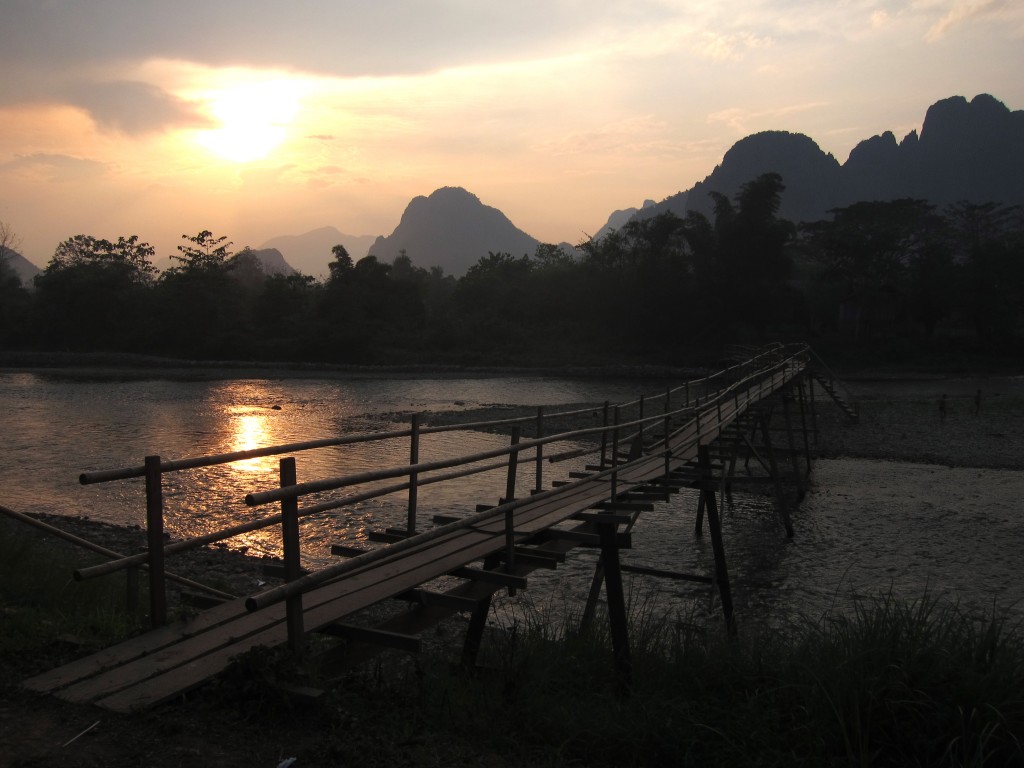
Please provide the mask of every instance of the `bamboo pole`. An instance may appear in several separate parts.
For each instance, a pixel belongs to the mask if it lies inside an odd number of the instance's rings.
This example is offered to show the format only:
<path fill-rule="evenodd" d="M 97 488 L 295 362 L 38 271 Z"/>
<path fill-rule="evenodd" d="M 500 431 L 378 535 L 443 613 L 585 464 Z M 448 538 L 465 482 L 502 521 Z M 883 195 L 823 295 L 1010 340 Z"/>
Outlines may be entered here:
<path fill-rule="evenodd" d="M 302 576 L 299 528 L 298 501 L 296 496 L 281 499 L 282 537 L 284 568 L 286 582 L 293 582 Z M 303 596 L 300 592 L 286 598 L 286 620 L 289 648 L 294 655 L 301 655 L 304 645 Z M 294 457 L 281 458 L 279 465 L 281 486 L 290 486 L 296 483 L 296 463 Z"/>
<path fill-rule="evenodd" d="M 407 534 L 411 536 L 416 532 L 417 518 L 418 473 L 414 470 L 409 472 L 407 519 Z M 414 413 L 411 420 L 410 454 L 409 465 L 415 467 L 419 462 L 419 415 Z"/>
<path fill-rule="evenodd" d="M 146 514 L 149 575 L 150 619 L 152 627 L 156 628 L 166 624 L 167 618 L 163 536 L 164 532 L 161 461 L 157 454 L 145 457 Z"/>

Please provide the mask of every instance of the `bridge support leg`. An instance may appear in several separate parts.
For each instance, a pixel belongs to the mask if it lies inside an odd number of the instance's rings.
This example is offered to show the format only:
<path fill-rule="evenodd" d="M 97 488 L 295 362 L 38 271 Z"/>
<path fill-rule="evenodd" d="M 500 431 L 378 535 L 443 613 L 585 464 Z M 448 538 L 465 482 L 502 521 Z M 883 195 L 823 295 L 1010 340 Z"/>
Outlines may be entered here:
<path fill-rule="evenodd" d="M 601 587 L 604 581 L 604 569 L 602 561 L 600 557 L 596 566 L 588 598 L 580 623 L 580 630 L 584 632 L 592 623 L 600 595 Z"/>
<path fill-rule="evenodd" d="M 727 630 L 730 635 L 735 635 L 736 629 L 732 600 L 720 520 L 715 499 L 715 485 L 711 472 L 709 452 L 707 446 L 699 446 L 698 451 L 698 461 L 701 471 L 701 497 L 704 501 L 708 517 L 708 526 L 710 531 L 714 556 L 714 582 L 718 590 L 723 609 Z"/>
<path fill-rule="evenodd" d="M 797 452 L 791 415 L 790 403 L 792 399 L 791 389 L 783 394 L 783 410 L 794 480 L 797 488 L 798 498 L 801 502 L 805 494 L 803 479 L 799 464 L 800 464 Z"/>
<path fill-rule="evenodd" d="M 772 445 L 767 415 L 762 411 L 759 417 L 770 468 L 770 473 L 774 483 L 779 513 L 785 528 L 787 537 L 792 538 L 794 533 L 788 510 L 786 499 Z"/>
<path fill-rule="evenodd" d="M 812 470 L 812 452 L 808 435 L 806 391 L 804 384 L 804 377 L 798 380 L 799 393 L 800 397 L 799 402 L 800 410 L 801 428 L 805 459 L 806 471 L 805 478 L 809 478 Z"/>
<path fill-rule="evenodd" d="M 475 668 L 489 611 L 491 606 L 492 597 L 489 593 L 485 598 L 479 600 L 471 615 L 464 642 L 462 657 L 462 664 L 464 668 L 469 669 Z M 492 570 L 498 567 L 500 560 L 494 556 L 484 559 L 484 570 Z"/>
<path fill-rule="evenodd" d="M 601 563 L 603 567 L 611 635 L 617 678 L 621 690 L 628 691 L 631 686 L 631 657 L 629 643 L 627 618 L 616 534 L 616 525 L 612 523 L 603 523 L 598 525 L 601 542 Z"/>

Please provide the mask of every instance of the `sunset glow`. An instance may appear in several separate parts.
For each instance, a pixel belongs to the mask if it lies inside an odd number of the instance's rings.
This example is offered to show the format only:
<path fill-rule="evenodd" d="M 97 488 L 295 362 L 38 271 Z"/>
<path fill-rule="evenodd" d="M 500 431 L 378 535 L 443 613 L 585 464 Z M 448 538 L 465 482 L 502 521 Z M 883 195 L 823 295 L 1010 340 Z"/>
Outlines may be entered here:
<path fill-rule="evenodd" d="M 858 142 L 890 130 L 899 139 L 920 127 L 928 106 L 944 98 L 990 93 L 1012 110 L 1024 109 L 1024 4 L 953 0 L 827 3 L 750 2 L 613 2 L 586 6 L 564 0 L 541 3 L 435 3 L 299 0 L 292 4 L 156 0 L 146 4 L 112 0 L 101 7 L 64 2 L 61 13 L 47 13 L 48 3 L 14 3 L 0 28 L 0 218 L 17 232 L 25 258 L 44 268 L 60 241 L 82 232 L 110 239 L 134 234 L 153 245 L 165 263 L 184 234 L 209 229 L 240 247 L 329 226 L 351 235 L 389 235 L 411 199 L 444 186 L 463 186 L 541 242 L 577 242 L 602 226 L 613 211 L 668 197 L 706 178 L 734 143 L 753 132 L 779 130 L 806 134 L 843 163 Z"/>
<path fill-rule="evenodd" d="M 288 127 L 298 113 L 300 96 L 297 87 L 285 81 L 252 83 L 214 92 L 208 96 L 210 117 L 219 125 L 215 129 L 196 132 L 196 141 L 217 156 L 238 163 L 243 163 L 264 158 L 288 137 Z"/>

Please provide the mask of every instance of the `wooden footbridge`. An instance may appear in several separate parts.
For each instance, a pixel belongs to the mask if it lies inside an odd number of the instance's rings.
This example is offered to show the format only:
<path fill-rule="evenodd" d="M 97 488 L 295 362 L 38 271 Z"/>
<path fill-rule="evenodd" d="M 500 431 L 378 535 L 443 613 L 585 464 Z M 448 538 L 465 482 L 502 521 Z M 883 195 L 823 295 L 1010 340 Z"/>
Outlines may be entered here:
<path fill-rule="evenodd" d="M 852 419 L 857 415 L 834 379 L 806 346 L 778 346 L 750 352 L 741 362 L 658 395 L 613 407 L 605 404 L 600 425 L 593 426 L 593 410 L 466 424 L 421 426 L 415 417 L 409 429 L 171 461 L 147 456 L 144 466 L 82 474 L 83 484 L 145 476 L 149 550 L 125 558 L 103 549 L 111 561 L 75 573 L 80 579 L 121 571 L 148 570 L 151 631 L 26 681 L 25 688 L 118 711 L 130 711 L 171 699 L 223 670 L 233 658 L 254 647 L 287 644 L 297 653 L 310 653 L 306 639 L 313 631 L 347 640 L 325 654 L 353 662 L 384 647 L 419 650 L 418 633 L 458 611 L 471 614 L 462 653 L 465 664 L 473 665 L 495 592 L 524 590 L 534 569 L 555 569 L 576 546 L 597 547 L 601 552 L 584 618 L 592 618 L 603 584 L 617 672 L 629 682 L 629 642 L 622 571 L 703 583 L 718 593 L 728 629 L 735 630 L 726 559 L 716 498 L 741 481 L 773 485 L 781 526 L 792 537 L 791 498 L 802 494 L 814 449 L 817 404 L 826 397 L 838 402 Z M 164 567 L 175 553 L 269 526 L 281 526 L 284 557 L 284 582 L 259 593 L 235 598 L 207 588 L 220 602 L 195 615 L 167 623 L 166 581 L 177 578 Z M 186 541 L 166 543 L 163 533 L 162 476 L 167 473 L 279 454 L 280 487 L 246 495 L 249 506 L 279 505 L 279 513 Z M 622 565 L 618 553 L 631 545 L 631 531 L 641 515 L 683 487 L 700 488 L 694 532 L 702 534 L 705 516 L 714 551 L 712 577 Z M 331 552 L 344 560 L 308 573 L 302 570 L 300 519 L 385 494 L 407 494 L 407 525 L 373 534 L 386 545 L 368 550 L 336 545 Z M 409 440 L 410 459 L 407 465 L 333 478 L 296 482 L 294 452 L 379 440 Z M 458 518 L 436 516 L 427 530 L 418 529 L 417 490 L 423 486 L 497 468 L 505 469 L 500 502 Z M 421 434 L 459 429 L 508 430 L 511 438 L 506 446 L 468 456 L 422 461 L 419 452 Z M 407 607 L 386 619 L 359 623 L 364 609 L 396 599 Z M 583 466 L 545 485 L 544 467 L 571 458 Z M 543 427 L 557 416 L 560 422 L 577 417 L 589 426 L 546 435 Z M 516 499 L 522 471 L 532 465 L 535 478 L 531 492 Z M 344 495 L 299 506 L 303 498 L 341 491 Z M 439 577 L 454 577 L 454 587 L 431 589 Z M 737 473 L 739 460 L 757 471 Z M 522 440 L 524 425 L 533 436 Z"/>

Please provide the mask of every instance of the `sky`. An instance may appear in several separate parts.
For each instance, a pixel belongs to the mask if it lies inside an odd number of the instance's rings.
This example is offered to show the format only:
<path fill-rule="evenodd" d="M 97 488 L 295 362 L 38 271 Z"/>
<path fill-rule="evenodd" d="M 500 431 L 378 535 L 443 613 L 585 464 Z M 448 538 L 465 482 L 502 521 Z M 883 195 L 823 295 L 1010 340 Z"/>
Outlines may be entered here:
<path fill-rule="evenodd" d="M 156 247 L 159 267 L 186 236 L 207 229 L 241 247 L 330 225 L 352 235 L 391 234 L 410 200 L 444 186 L 463 186 L 540 241 L 578 243 L 599 229 L 613 211 L 668 197 L 706 177 L 736 140 L 765 129 L 804 133 L 843 163 L 857 142 L 888 130 L 900 137 L 920 127 L 928 107 L 941 98 L 989 93 L 1014 110 L 1024 108 L 1024 8 L 1022 0 L 589 0 L 203 0 L 0 0 L 0 219 L 18 236 L 22 255 L 44 267 L 61 241 L 79 233 L 107 239 L 135 235 Z"/>

